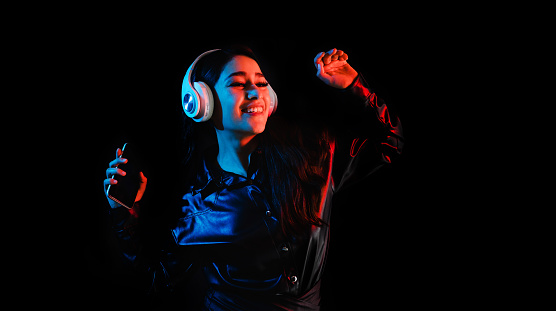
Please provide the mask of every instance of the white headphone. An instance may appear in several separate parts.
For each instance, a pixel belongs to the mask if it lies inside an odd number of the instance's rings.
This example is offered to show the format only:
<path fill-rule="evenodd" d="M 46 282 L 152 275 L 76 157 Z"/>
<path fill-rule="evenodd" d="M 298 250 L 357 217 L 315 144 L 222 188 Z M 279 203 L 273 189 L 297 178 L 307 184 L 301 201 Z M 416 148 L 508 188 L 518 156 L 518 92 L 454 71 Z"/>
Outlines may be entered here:
<path fill-rule="evenodd" d="M 214 101 L 212 92 L 209 86 L 203 82 L 191 82 L 191 76 L 196 64 L 203 56 L 220 50 L 221 49 L 213 49 L 205 52 L 198 56 L 188 69 L 184 77 L 182 85 L 182 106 L 185 114 L 196 122 L 204 122 L 208 120 L 212 117 L 214 106 Z M 277 95 L 269 84 L 267 87 L 269 91 L 270 99 L 269 117 L 276 111 L 278 103 Z"/>

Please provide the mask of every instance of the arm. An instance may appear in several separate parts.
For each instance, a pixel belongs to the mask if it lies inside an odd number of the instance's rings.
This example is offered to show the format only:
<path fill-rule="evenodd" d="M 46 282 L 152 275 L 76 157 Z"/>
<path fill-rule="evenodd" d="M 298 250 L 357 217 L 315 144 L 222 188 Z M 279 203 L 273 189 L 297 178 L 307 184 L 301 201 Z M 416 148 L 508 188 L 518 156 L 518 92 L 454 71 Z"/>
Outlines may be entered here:
<path fill-rule="evenodd" d="M 389 111 L 384 101 L 377 96 L 368 86 L 362 75 L 358 74 L 347 62 L 348 56 L 343 51 L 332 49 L 326 53 L 322 52 L 315 57 L 314 62 L 317 69 L 317 77 L 327 85 L 337 89 L 342 104 L 349 113 L 345 114 L 340 133 L 338 142 L 335 154 L 342 153 L 339 158 L 344 158 L 340 171 L 336 166 L 336 191 L 360 180 L 371 174 L 400 155 L 404 143 L 401 124 L 398 118 Z"/>
<path fill-rule="evenodd" d="M 193 266 L 192 261 L 187 254 L 180 254 L 168 230 L 168 239 L 165 238 L 163 250 L 150 250 L 154 247 L 145 247 L 141 237 L 141 224 L 145 222 L 140 220 L 140 202 L 146 188 L 147 179 L 141 171 L 139 178 L 141 184 L 132 209 L 128 209 L 107 197 L 110 207 L 109 214 L 112 225 L 112 229 L 116 236 L 122 253 L 122 257 L 126 264 L 132 268 L 142 282 L 139 287 L 151 293 L 157 293 L 170 291 L 175 283 L 181 280 L 187 275 Z M 105 194 L 107 194 L 107 185 L 117 185 L 117 180 L 112 178 L 115 174 L 125 176 L 126 172 L 118 168 L 118 164 L 127 163 L 128 159 L 120 158 L 122 152 L 118 147 L 116 159 L 109 163 L 109 167 L 106 171 L 107 178 L 104 180 Z"/>

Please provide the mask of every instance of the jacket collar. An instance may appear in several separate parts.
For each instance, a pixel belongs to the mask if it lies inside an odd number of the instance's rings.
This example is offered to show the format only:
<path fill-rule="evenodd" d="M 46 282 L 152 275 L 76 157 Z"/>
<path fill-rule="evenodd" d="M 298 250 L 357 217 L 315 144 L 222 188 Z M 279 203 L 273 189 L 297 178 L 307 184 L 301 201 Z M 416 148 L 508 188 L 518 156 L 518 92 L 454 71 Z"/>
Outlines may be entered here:
<path fill-rule="evenodd" d="M 262 146 L 257 147 L 251 155 L 249 167 L 247 173 L 249 178 L 223 170 L 217 162 L 216 157 L 218 150 L 218 145 L 207 148 L 204 152 L 196 178 L 196 182 L 192 190 L 194 196 L 201 191 L 204 198 L 207 194 L 226 188 L 238 188 L 256 183 L 262 185 L 263 176 L 261 168 L 264 163 L 263 150 Z"/>

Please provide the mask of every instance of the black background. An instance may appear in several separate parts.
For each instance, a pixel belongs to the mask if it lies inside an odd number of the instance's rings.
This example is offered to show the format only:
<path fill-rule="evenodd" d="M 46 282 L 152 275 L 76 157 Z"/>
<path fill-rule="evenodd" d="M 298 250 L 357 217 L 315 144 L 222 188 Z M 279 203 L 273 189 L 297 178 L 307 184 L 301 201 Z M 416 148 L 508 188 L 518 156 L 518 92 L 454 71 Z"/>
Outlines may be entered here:
<path fill-rule="evenodd" d="M 331 245 L 322 289 L 324 310 L 350 309 L 365 304 L 385 304 L 395 306 L 428 305 L 438 303 L 438 298 L 457 295 L 458 290 L 445 285 L 463 277 L 469 267 L 459 265 L 463 257 L 461 233 L 453 228 L 460 225 L 463 211 L 450 209 L 440 203 L 451 193 L 450 186 L 442 182 L 441 177 L 453 169 L 442 160 L 449 151 L 446 145 L 446 118 L 443 114 L 444 105 L 451 100 L 443 73 L 456 67 L 449 60 L 458 46 L 441 44 L 436 28 L 425 25 L 397 28 L 390 23 L 351 25 L 344 30 L 329 33 L 309 27 L 273 34 L 245 26 L 238 30 L 230 25 L 222 28 L 225 34 L 200 35 L 200 31 L 189 33 L 174 26 L 115 23 L 106 28 L 87 27 L 67 50 L 68 75 L 65 79 L 69 100 L 63 108 L 73 114 L 60 132 L 66 137 L 60 150 L 74 170 L 65 176 L 71 204 L 61 212 L 60 218 L 69 219 L 57 228 L 61 237 L 56 253 L 55 266 L 67 280 L 63 286 L 54 288 L 57 295 L 79 297 L 93 305 L 139 306 L 144 302 L 121 265 L 116 242 L 111 234 L 107 217 L 107 204 L 102 185 L 108 163 L 115 157 L 115 150 L 128 140 L 140 144 L 149 182 L 150 197 L 164 202 L 164 192 L 175 176 L 174 164 L 178 161 L 181 83 L 188 66 L 203 51 L 236 43 L 249 45 L 258 57 L 263 71 L 280 98 L 280 110 L 296 113 L 298 103 L 300 114 L 324 107 L 342 112 L 343 107 L 334 106 L 316 75 L 312 60 L 318 52 L 338 48 L 349 54 L 349 63 L 364 76 L 374 90 L 401 119 L 406 143 L 402 157 L 392 165 L 336 198 L 331 224 Z"/>

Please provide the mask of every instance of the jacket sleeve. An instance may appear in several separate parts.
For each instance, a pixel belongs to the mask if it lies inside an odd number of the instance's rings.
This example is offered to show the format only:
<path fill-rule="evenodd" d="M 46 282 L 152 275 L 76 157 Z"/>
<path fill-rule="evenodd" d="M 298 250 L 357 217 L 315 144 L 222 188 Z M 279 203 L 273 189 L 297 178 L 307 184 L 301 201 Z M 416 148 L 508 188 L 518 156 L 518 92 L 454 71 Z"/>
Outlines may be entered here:
<path fill-rule="evenodd" d="M 335 191 L 346 188 L 372 174 L 385 164 L 389 164 L 401 154 L 404 142 L 401 121 L 388 108 L 385 102 L 374 93 L 368 86 L 361 73 L 348 88 L 339 92 L 341 104 L 344 110 L 349 111 L 341 122 L 341 130 L 338 135 L 335 157 L 343 160 L 334 162 L 340 164 L 335 170 Z"/>
<path fill-rule="evenodd" d="M 193 271 L 194 261 L 187 256 L 183 250 L 179 250 L 172 241 L 174 239 L 168 239 L 168 243 L 164 243 L 164 247 L 154 250 L 147 247 L 142 243 L 140 235 L 139 209 L 137 203 L 131 211 L 121 206 L 114 209 L 110 209 L 110 215 L 112 223 L 112 228 L 117 238 L 126 265 L 130 267 L 137 275 L 141 283 L 138 287 L 144 289 L 146 293 L 159 295 L 173 291 L 175 287 Z"/>

